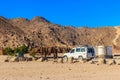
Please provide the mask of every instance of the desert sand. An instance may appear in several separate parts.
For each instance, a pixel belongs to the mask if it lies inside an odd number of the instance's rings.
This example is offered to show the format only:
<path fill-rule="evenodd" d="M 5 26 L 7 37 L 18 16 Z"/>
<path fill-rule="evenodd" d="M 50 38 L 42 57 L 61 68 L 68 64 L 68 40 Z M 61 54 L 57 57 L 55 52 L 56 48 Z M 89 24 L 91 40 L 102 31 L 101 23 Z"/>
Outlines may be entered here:
<path fill-rule="evenodd" d="M 52 61 L 46 62 L 35 61 L 23 62 L 6 62 L 2 61 L 7 57 L 3 56 L 0 56 L 0 61 L 1 59 L 0 66 L 0 80 L 119 80 L 120 78 L 120 73 L 119 75 L 120 69 L 120 65 L 111 65 L 103 64 L 99 65 L 87 63 L 78 63 L 80 62 L 74 63 L 57 63 Z"/>

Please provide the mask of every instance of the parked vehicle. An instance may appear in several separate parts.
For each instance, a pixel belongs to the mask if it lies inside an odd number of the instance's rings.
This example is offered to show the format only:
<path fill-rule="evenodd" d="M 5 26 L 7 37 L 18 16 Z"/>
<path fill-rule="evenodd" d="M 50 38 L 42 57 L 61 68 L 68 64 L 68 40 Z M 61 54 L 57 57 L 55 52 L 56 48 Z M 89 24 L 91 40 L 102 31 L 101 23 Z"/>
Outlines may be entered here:
<path fill-rule="evenodd" d="M 95 54 L 94 48 L 92 47 L 86 46 L 82 46 L 80 47 L 72 48 L 70 52 L 64 54 L 63 57 L 63 62 L 67 62 L 69 57 L 72 57 L 73 59 L 82 60 L 86 60 L 94 58 Z"/>

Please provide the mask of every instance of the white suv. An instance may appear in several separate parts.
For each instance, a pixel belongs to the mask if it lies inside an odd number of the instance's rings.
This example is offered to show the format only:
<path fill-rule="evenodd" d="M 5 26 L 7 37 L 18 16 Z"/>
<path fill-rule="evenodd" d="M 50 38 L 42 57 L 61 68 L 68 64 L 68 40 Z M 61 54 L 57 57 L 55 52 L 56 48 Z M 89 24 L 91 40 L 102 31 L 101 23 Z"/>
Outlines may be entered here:
<path fill-rule="evenodd" d="M 64 54 L 63 58 L 63 62 L 67 62 L 69 57 L 71 57 L 78 60 L 82 60 L 86 59 L 86 60 L 94 58 L 95 54 L 94 48 L 92 47 L 85 46 L 81 46 L 81 47 L 72 48 L 70 52 Z"/>

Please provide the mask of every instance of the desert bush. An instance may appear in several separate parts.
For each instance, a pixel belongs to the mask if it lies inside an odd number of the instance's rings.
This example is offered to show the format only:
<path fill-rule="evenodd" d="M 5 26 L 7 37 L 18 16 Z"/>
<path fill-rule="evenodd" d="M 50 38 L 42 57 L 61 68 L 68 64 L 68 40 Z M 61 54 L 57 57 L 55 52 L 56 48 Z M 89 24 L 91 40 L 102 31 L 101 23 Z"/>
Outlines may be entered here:
<path fill-rule="evenodd" d="M 33 48 L 30 52 L 30 56 L 35 57 L 36 54 L 38 50 L 38 48 Z"/>
<path fill-rule="evenodd" d="M 11 49 L 13 48 L 8 47 L 4 49 L 4 53 L 8 55 L 13 56 L 14 54 L 13 50 Z"/>
<path fill-rule="evenodd" d="M 35 53 L 36 54 L 34 51 L 30 53 L 30 56 L 35 57 Z"/>
<path fill-rule="evenodd" d="M 18 51 L 23 53 L 23 54 L 27 53 L 28 49 L 29 48 L 25 45 L 22 46 L 18 48 L 20 49 Z"/>
<path fill-rule="evenodd" d="M 28 49 L 28 47 L 24 45 L 23 46 L 14 48 L 14 55 L 18 53 L 22 53 L 23 54 L 27 53 Z"/>
<path fill-rule="evenodd" d="M 16 47 L 14 50 L 14 54 L 20 53 L 18 52 L 20 51 L 19 47 Z"/>
<path fill-rule="evenodd" d="M 14 51 L 12 48 L 8 47 L 4 49 L 4 54 L 6 54 L 12 56 L 16 55 L 18 53 L 22 53 L 23 54 L 27 53 L 28 49 L 28 47 L 24 45 L 23 46 L 14 48 Z"/>

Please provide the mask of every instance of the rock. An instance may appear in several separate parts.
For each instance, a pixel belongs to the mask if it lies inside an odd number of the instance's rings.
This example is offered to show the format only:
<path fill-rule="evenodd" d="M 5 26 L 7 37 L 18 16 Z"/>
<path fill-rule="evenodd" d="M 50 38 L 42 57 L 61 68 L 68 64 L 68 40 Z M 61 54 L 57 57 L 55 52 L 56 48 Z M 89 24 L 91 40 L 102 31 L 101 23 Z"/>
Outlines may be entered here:
<path fill-rule="evenodd" d="M 43 62 L 43 58 L 41 58 L 36 61 L 38 61 Z"/>
<path fill-rule="evenodd" d="M 92 61 L 90 61 L 87 63 L 94 64 L 95 64 L 95 62 L 91 60 Z"/>
<path fill-rule="evenodd" d="M 108 63 L 110 65 L 112 65 L 116 64 L 116 61 L 114 60 L 109 60 Z"/>
<path fill-rule="evenodd" d="M 33 61 L 33 58 L 31 57 L 29 57 L 27 61 Z"/>
<path fill-rule="evenodd" d="M 36 61 L 44 62 L 42 61 L 47 61 L 49 60 L 45 57 L 41 57 L 41 58 Z"/>
<path fill-rule="evenodd" d="M 98 64 L 106 64 L 106 59 L 102 58 L 99 58 L 98 60 Z"/>
<path fill-rule="evenodd" d="M 9 60 L 9 62 L 14 62 L 16 58 L 17 57 L 11 57 Z"/>
<path fill-rule="evenodd" d="M 120 60 L 118 59 L 116 59 L 116 64 L 119 65 L 120 65 Z"/>
<path fill-rule="evenodd" d="M 7 59 L 3 62 L 9 62 L 9 60 Z"/>

